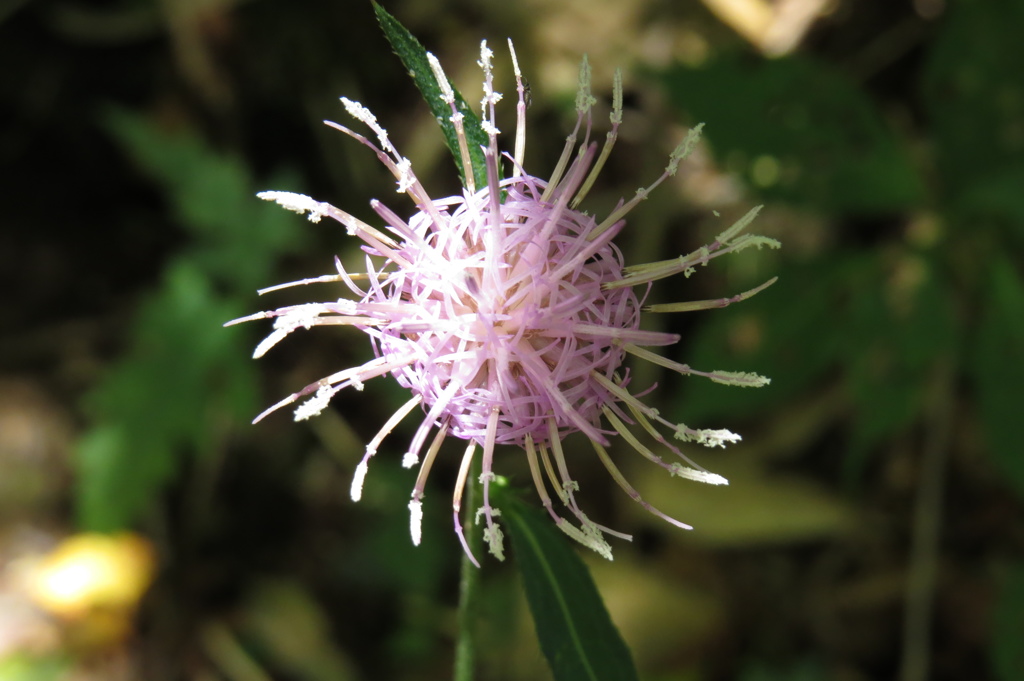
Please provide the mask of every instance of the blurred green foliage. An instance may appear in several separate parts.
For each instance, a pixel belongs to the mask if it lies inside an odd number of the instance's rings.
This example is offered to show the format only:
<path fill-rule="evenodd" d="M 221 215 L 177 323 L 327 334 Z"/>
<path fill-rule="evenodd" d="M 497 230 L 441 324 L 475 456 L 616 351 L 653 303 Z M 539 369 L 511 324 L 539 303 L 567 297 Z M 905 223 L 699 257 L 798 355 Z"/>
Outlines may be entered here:
<path fill-rule="evenodd" d="M 1024 677 L 1024 651 L 1020 644 L 1021 633 L 1024 629 L 1024 565 L 1018 565 L 1004 577 L 1004 584 L 998 599 L 994 614 L 991 654 L 992 664 L 999 681 L 1013 681 Z"/>
<path fill-rule="evenodd" d="M 776 285 L 751 304 L 727 310 L 700 326 L 687 360 L 700 369 L 735 367 L 755 370 L 774 378 L 770 389 L 740 393 L 719 386 L 690 381 L 672 409 L 678 417 L 701 422 L 768 411 L 779 400 L 790 400 L 838 376 L 853 410 L 842 455 L 849 482 L 857 482 L 881 442 L 916 428 L 935 428 L 927 413 L 935 383 L 929 377 L 947 361 L 957 368 L 960 380 L 971 385 L 987 451 L 1009 485 L 1024 499 L 1024 461 L 1017 421 L 1024 398 L 1024 84 L 1018 65 L 1024 63 L 1024 44 L 1017 35 L 1024 22 L 1024 3 L 1013 0 L 954 2 L 927 50 L 921 96 L 925 109 L 917 130 L 894 129 L 863 89 L 808 57 L 797 56 L 769 62 L 728 53 L 698 68 L 673 67 L 661 79 L 676 105 L 711 123 L 707 135 L 720 162 L 744 175 L 762 197 L 841 219 L 892 211 L 916 213 L 936 231 L 927 239 L 889 238 L 883 243 L 853 244 L 786 267 Z M 1018 564 L 1006 582 L 993 623 L 995 669 L 1002 681 L 1023 678 L 1018 643 L 1024 602 Z M 756 159 L 769 156 L 778 165 L 776 174 L 758 177 Z M 751 671 L 745 679 L 819 678 Z M 760 340 L 749 344 L 728 342 L 745 331 Z"/>
<path fill-rule="evenodd" d="M 806 660 L 787 668 L 772 667 L 760 662 L 753 662 L 747 665 L 740 676 L 738 681 L 824 681 L 829 678 L 828 674 L 821 664 L 815 661 Z"/>
<path fill-rule="evenodd" d="M 113 366 L 87 399 L 94 422 L 78 444 L 78 516 L 84 530 L 111 531 L 128 527 L 138 520 L 180 469 L 184 456 L 214 456 L 224 445 L 230 426 L 256 413 L 258 392 L 248 335 L 238 328 L 223 329 L 224 322 L 244 315 L 256 287 L 269 281 L 275 259 L 302 246 L 303 238 L 288 214 L 256 201 L 254 183 L 240 160 L 208 150 L 193 134 L 163 132 L 149 119 L 121 110 L 108 110 L 106 125 L 135 163 L 161 186 L 179 224 L 191 234 L 190 246 L 167 263 L 159 287 L 142 301 L 122 358 Z M 295 180 L 284 176 L 271 179 L 274 186 L 286 186 Z"/>
<path fill-rule="evenodd" d="M 702 121 L 709 121 L 708 136 L 727 167 L 740 168 L 748 181 L 760 189 L 766 200 L 787 201 L 828 213 L 893 211 L 918 205 L 924 193 L 923 182 L 900 138 L 889 127 L 868 98 L 841 72 L 822 63 L 799 55 L 769 61 L 729 52 L 698 68 L 674 67 L 663 73 L 662 80 L 673 102 Z"/>
<path fill-rule="evenodd" d="M 1019 39 L 1018 29 L 1024 21 L 1024 4 L 1018 0 L 960 0 L 950 3 L 949 12 L 930 48 L 924 73 L 922 93 L 927 108 L 929 129 L 934 141 L 934 156 L 940 173 L 939 202 L 964 229 L 975 230 L 974 220 L 1000 221 L 1016 234 L 1018 248 L 1024 232 L 1024 200 L 1017 182 L 1024 171 L 1024 89 L 1017 65 L 1024 63 L 1024 44 Z"/>
<path fill-rule="evenodd" d="M 62 656 L 36 656 L 25 654 L 14 654 L 0 658 L 0 678 L 4 681 L 56 681 L 66 677 L 69 667 L 69 661 Z"/>
<path fill-rule="evenodd" d="M 1020 495 L 1024 497 L 1024 456 L 1017 422 L 1024 399 L 1024 282 L 1015 266 L 1003 255 L 993 259 L 983 293 L 985 302 L 981 314 L 972 360 L 973 377 L 978 395 L 979 416 L 987 432 L 988 442 L 992 454 Z"/>
<path fill-rule="evenodd" d="M 1019 178 L 1024 177 L 1024 84 L 1009 64 L 1024 63 L 1024 49 L 1014 32 L 1024 4 L 1010 1 L 987 3 L 968 0 L 954 4 L 930 50 L 924 90 L 928 128 L 917 132 L 935 146 L 916 165 L 904 150 L 919 143 L 889 128 L 866 93 L 849 85 L 841 76 L 798 57 L 766 62 L 726 56 L 699 68 L 673 68 L 662 80 L 676 103 L 715 123 L 708 136 L 722 162 L 766 154 L 780 159 L 779 183 L 757 187 L 767 199 L 788 201 L 842 218 L 885 210 L 936 211 L 937 233 L 934 243 L 890 242 L 885 250 L 872 246 L 832 252 L 788 268 L 754 308 L 730 309 L 702 326 L 694 343 L 693 365 L 706 369 L 746 364 L 774 378 L 773 389 L 742 394 L 694 381 L 679 398 L 677 411 L 697 420 L 751 412 L 797 394 L 839 370 L 857 414 L 850 432 L 847 470 L 859 471 L 872 447 L 922 418 L 930 371 L 942 358 L 950 358 L 975 385 L 990 452 L 1023 495 L 1024 465 L 1011 412 L 1023 403 L 1024 285 L 1019 267 L 1024 257 L 1024 213 Z M 724 342 L 740 324 L 752 325 L 763 338 L 750 352 L 737 352 Z M 937 162 L 937 173 L 925 163 L 932 156 Z M 900 268 L 910 277 L 901 286 Z"/>

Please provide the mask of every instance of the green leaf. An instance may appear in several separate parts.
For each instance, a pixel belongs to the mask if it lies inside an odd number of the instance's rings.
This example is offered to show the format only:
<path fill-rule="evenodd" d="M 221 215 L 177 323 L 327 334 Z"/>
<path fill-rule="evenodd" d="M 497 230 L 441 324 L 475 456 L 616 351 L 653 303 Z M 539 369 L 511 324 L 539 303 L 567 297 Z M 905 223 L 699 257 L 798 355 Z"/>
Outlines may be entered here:
<path fill-rule="evenodd" d="M 981 420 L 992 457 L 1019 495 L 1024 496 L 1024 458 L 1021 454 L 1019 424 L 1021 405 L 1024 405 L 1024 283 L 1013 264 L 1005 256 L 991 262 L 989 283 L 973 352 L 973 374 Z"/>
<path fill-rule="evenodd" d="M 5 652 L 0 658 L 0 678 L 4 681 L 56 681 L 67 677 L 72 664 L 59 653 L 53 653 L 45 655 L 32 655 L 16 649 L 12 652 Z"/>
<path fill-rule="evenodd" d="M 222 328 L 223 322 L 244 315 L 254 288 L 267 282 L 276 258 L 302 244 L 304 231 L 291 214 L 256 199 L 252 179 L 239 158 L 214 152 L 189 132 L 167 133 L 143 116 L 113 107 L 104 113 L 104 124 L 135 162 L 160 185 L 179 225 L 192 239 L 164 270 L 159 287 L 141 301 L 123 353 L 85 400 L 94 422 L 77 445 L 77 514 L 83 528 L 108 532 L 129 526 L 141 516 L 167 483 L 175 478 L 187 457 L 209 455 L 222 445 L 229 424 L 249 419 L 255 412 L 256 380 L 247 328 Z"/>
<path fill-rule="evenodd" d="M 767 200 L 783 200 L 833 212 L 872 213 L 916 207 L 924 200 L 924 184 L 907 150 L 883 119 L 872 101 L 841 72 L 806 57 L 796 56 L 773 60 L 754 60 L 745 55 L 725 55 L 698 68 L 675 66 L 660 76 L 675 106 L 708 123 L 706 134 L 717 157 L 748 178 Z"/>
<path fill-rule="evenodd" d="M 466 182 L 463 171 L 458 140 L 454 124 L 450 120 L 452 114 L 450 106 L 441 100 L 441 92 L 426 57 L 427 51 L 406 28 L 374 1 L 373 6 L 382 30 L 395 52 L 412 76 L 415 83 L 441 127 L 464 186 Z M 464 127 L 469 149 L 475 184 L 479 189 L 487 185 L 486 165 L 481 147 L 487 147 L 490 141 L 480 126 L 480 120 L 454 86 L 457 110 L 464 115 Z"/>
<path fill-rule="evenodd" d="M 124 429 L 118 425 L 104 424 L 89 429 L 76 444 L 75 456 L 77 479 L 76 500 L 78 525 L 85 530 L 110 532 L 125 528 L 153 501 L 153 495 L 161 489 L 177 469 L 177 459 L 164 441 L 152 440 L 143 451 L 133 451 L 129 446 Z"/>
<path fill-rule="evenodd" d="M 541 647 L 557 681 L 630 681 L 638 678 L 630 652 L 606 610 L 588 569 L 547 516 L 514 496 L 508 489 L 495 485 L 492 489 L 502 513 L 501 517 L 511 538 L 515 558 L 520 571 Z"/>
<path fill-rule="evenodd" d="M 227 290 L 246 297 L 269 279 L 276 260 L 308 243 L 307 232 L 293 214 L 255 198 L 258 189 L 242 161 L 234 156 L 213 151 L 191 132 L 166 132 L 145 117 L 130 111 L 111 107 L 104 112 L 103 122 L 134 162 L 163 188 L 178 224 L 192 236 L 188 257 Z M 298 183 L 291 174 L 283 173 L 270 179 L 265 186 L 284 190 Z"/>
<path fill-rule="evenodd" d="M 185 455 L 206 453 L 216 446 L 226 424 L 249 417 L 256 410 L 254 370 L 242 330 L 221 328 L 224 321 L 240 315 L 239 305 L 224 301 L 215 294 L 210 281 L 190 263 L 180 261 L 165 273 L 162 289 L 143 305 L 132 334 L 129 350 L 86 398 L 96 424 L 84 435 L 78 446 L 78 515 L 83 528 L 105 532 L 124 528 L 138 518 L 166 482 L 176 474 Z"/>
<path fill-rule="evenodd" d="M 770 470 L 755 458 L 713 459 L 698 451 L 699 461 L 729 480 L 730 485 L 718 486 L 697 484 L 668 476 L 657 466 L 644 466 L 631 476 L 631 483 L 668 515 L 693 524 L 695 531 L 686 534 L 685 542 L 689 545 L 720 549 L 746 549 L 752 546 L 782 546 L 842 537 L 863 523 L 857 512 L 832 489 L 797 475 Z M 643 524 L 651 517 L 639 505 L 630 504 L 626 512 L 632 521 Z"/>

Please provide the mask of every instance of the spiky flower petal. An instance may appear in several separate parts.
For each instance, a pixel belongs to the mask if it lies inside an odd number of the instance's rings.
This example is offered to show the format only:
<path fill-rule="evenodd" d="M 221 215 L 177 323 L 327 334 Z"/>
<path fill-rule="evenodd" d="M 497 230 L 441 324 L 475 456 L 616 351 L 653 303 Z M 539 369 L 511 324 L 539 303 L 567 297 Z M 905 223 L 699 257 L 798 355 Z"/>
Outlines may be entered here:
<path fill-rule="evenodd" d="M 483 42 L 480 63 L 484 75 L 482 128 L 490 143 L 484 150 L 487 187 L 474 188 L 463 115 L 438 60 L 427 55 L 457 134 L 467 187 L 463 195 L 431 200 L 406 158 L 400 155 L 372 113 L 359 103 L 342 98 L 346 111 L 376 134 L 377 143 L 339 124 L 327 122 L 370 148 L 396 178 L 398 192 L 410 195 L 418 209 L 407 221 L 375 199 L 370 205 L 385 224 L 383 232 L 331 205 L 295 193 L 268 191 L 258 195 L 317 221 L 330 216 L 365 243 L 366 272 L 349 273 L 335 257 L 336 273 L 278 286 L 341 282 L 354 297 L 265 311 L 231 323 L 273 317 L 274 329 L 254 352 L 257 358 L 294 330 L 326 325 L 354 326 L 370 337 L 375 359 L 325 377 L 274 405 L 255 419 L 302 399 L 295 411 L 297 421 L 320 413 L 336 393 L 348 386 L 359 390 L 370 378 L 390 374 L 413 394 L 370 442 L 352 480 L 352 499 L 359 500 L 370 460 L 393 427 L 419 407 L 425 414 L 402 461 L 405 467 L 421 466 L 409 503 L 412 541 L 420 543 L 423 497 L 427 476 L 442 443 L 449 435 L 467 441 L 453 502 L 455 529 L 468 553 L 460 512 L 462 491 L 478 447 L 482 452 L 484 504 L 469 515 L 482 518 L 491 553 L 502 558 L 502 536 L 489 495 L 496 445 L 513 445 L 524 450 L 542 503 L 557 525 L 571 537 L 610 559 L 605 533 L 630 539 L 587 518 L 574 499 L 578 488 L 567 467 L 560 441 L 568 434 L 582 431 L 615 481 L 645 509 L 682 528 L 690 528 L 649 505 L 624 478 L 607 451 L 610 436 L 619 435 L 639 453 L 673 475 L 711 484 L 727 484 L 727 480 L 692 463 L 658 428 L 666 428 L 678 440 L 714 447 L 741 439 L 733 432 L 671 424 L 629 391 L 628 353 L 678 372 L 732 385 L 757 387 L 769 380 L 753 373 L 693 370 L 644 348 L 677 343 L 678 335 L 639 329 L 642 302 L 633 289 L 675 274 L 688 275 L 718 256 L 754 245 L 777 247 L 775 240 L 740 234 L 758 212 L 756 208 L 699 251 L 661 262 L 626 267 L 613 240 L 625 226 L 624 216 L 676 170 L 697 144 L 702 126 L 696 126 L 671 155 L 664 173 L 601 221 L 576 210 L 613 148 L 622 116 L 621 76 L 616 73 L 611 126 L 600 154 L 589 139 L 592 98 L 587 59 L 581 67 L 576 126 L 549 181 L 525 173 L 524 166 L 526 90 L 510 40 L 518 94 L 516 145 L 509 178 L 502 179 L 494 113 L 501 96 L 493 87 L 492 51 Z M 689 311 L 721 307 L 746 299 L 772 283 L 729 298 L 649 306 L 646 311 Z M 667 463 L 637 437 L 636 426 L 661 447 L 686 463 Z M 548 486 L 579 525 L 560 517 L 548 492 Z"/>

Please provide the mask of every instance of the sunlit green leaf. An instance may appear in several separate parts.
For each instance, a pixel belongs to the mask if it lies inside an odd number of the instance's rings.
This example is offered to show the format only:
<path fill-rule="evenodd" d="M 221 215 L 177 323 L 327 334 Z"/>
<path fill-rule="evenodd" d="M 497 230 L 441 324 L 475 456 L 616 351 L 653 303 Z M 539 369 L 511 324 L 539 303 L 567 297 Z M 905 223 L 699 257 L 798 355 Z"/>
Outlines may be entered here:
<path fill-rule="evenodd" d="M 409 72 L 443 131 L 447 145 L 452 154 L 464 185 L 466 184 L 455 126 L 450 119 L 452 115 L 451 107 L 440 99 L 441 91 L 427 60 L 425 47 L 399 22 L 374 1 L 374 9 L 382 29 L 395 52 Z M 464 123 L 475 183 L 478 188 L 487 186 L 487 179 L 484 158 L 481 148 L 489 144 L 488 136 L 481 130 L 479 118 L 454 86 L 457 110 L 464 115 Z"/>
<path fill-rule="evenodd" d="M 86 400 L 97 422 L 79 444 L 79 517 L 86 529 L 114 531 L 131 523 L 179 468 L 182 456 L 206 451 L 213 445 L 224 420 L 241 420 L 255 412 L 256 385 L 241 331 L 221 328 L 224 321 L 240 314 L 239 308 L 217 298 L 202 272 L 182 263 L 169 269 L 162 289 L 142 307 L 126 356 L 113 367 Z"/>
<path fill-rule="evenodd" d="M 15 648 L 14 652 L 6 652 L 0 659 L 0 678 L 4 681 L 57 681 L 68 676 L 71 663 L 59 654 L 42 655 L 36 656 L 27 654 Z"/>
<path fill-rule="evenodd" d="M 689 544 L 720 548 L 782 545 L 840 537 L 858 525 L 856 510 L 843 501 L 833 489 L 797 476 L 769 471 L 753 459 L 717 455 L 709 450 L 689 451 L 698 462 L 728 479 L 731 484 L 720 486 L 704 485 L 667 476 L 663 470 L 654 466 L 644 466 L 631 476 L 632 485 L 643 491 L 645 499 L 670 516 L 691 524 L 694 531 L 685 533 L 669 526 L 664 527 L 665 532 Z M 641 506 L 628 502 L 627 512 L 636 523 L 652 522 L 651 516 Z"/>
<path fill-rule="evenodd" d="M 638 678 L 630 653 L 608 613 L 587 568 L 569 544 L 569 539 L 560 533 L 545 514 L 519 500 L 509 490 L 494 486 L 495 497 L 502 512 L 503 525 L 511 538 L 514 558 L 520 571 L 541 646 L 557 681 L 627 681 Z"/>

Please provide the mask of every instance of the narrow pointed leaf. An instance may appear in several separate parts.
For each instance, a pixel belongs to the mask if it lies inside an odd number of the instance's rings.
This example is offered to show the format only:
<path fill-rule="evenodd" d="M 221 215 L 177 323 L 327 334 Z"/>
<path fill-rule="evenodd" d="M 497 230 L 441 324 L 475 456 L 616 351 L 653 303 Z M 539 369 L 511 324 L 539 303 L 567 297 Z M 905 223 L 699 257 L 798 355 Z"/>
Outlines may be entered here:
<path fill-rule="evenodd" d="M 630 652 L 610 617 L 587 567 L 546 515 L 523 502 L 506 489 L 494 486 L 506 529 L 511 538 L 514 556 L 521 575 L 541 646 L 556 681 L 630 681 L 638 678 Z"/>
<path fill-rule="evenodd" d="M 464 186 L 466 182 L 463 172 L 456 129 L 450 119 L 452 114 L 450 106 L 441 100 L 441 93 L 426 56 L 426 50 L 405 27 L 378 4 L 374 1 L 373 5 L 379 23 L 385 35 L 395 52 L 412 76 L 415 83 L 441 127 L 448 147 L 452 154 Z M 457 110 L 464 115 L 464 126 L 467 139 L 475 183 L 478 188 L 487 186 L 484 156 L 481 148 L 489 144 L 488 138 L 480 126 L 480 119 L 453 85 Z"/>

